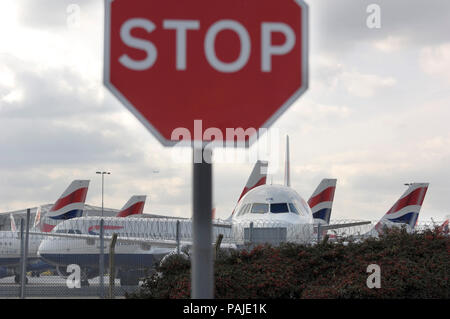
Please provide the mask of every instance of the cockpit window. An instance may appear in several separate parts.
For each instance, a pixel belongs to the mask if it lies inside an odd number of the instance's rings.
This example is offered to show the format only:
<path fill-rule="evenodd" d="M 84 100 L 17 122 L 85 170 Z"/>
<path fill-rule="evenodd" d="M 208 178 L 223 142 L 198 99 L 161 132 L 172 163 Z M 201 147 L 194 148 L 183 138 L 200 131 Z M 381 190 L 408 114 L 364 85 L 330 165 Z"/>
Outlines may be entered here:
<path fill-rule="evenodd" d="M 288 204 L 291 212 L 296 214 L 299 215 L 300 215 L 296 207 L 293 203 L 290 203 Z"/>
<path fill-rule="evenodd" d="M 268 212 L 269 208 L 269 204 L 258 203 L 254 203 L 252 206 L 251 213 L 263 214 Z"/>
<path fill-rule="evenodd" d="M 289 211 L 287 203 L 272 203 L 270 209 L 272 213 L 289 213 Z"/>

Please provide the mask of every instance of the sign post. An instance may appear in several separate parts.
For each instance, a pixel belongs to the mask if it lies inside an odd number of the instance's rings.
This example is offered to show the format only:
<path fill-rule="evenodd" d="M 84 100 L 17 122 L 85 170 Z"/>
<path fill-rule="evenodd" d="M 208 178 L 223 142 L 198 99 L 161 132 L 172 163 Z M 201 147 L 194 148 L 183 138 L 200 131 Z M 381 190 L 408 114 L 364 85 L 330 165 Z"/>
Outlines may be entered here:
<path fill-rule="evenodd" d="M 214 297 L 214 282 L 212 234 L 212 165 L 210 161 L 211 149 L 193 148 L 194 155 L 193 174 L 193 217 L 192 221 L 193 243 L 193 255 L 191 261 L 191 297 L 195 299 L 210 299 Z M 196 162 L 197 156 L 202 156 L 202 161 Z"/>
<path fill-rule="evenodd" d="M 279 117 L 308 89 L 308 6 L 301 0 L 105 0 L 104 84 L 142 123 L 164 146 L 180 145 L 193 146 L 193 226 L 192 298 L 213 298 L 212 191 L 211 142 L 216 146 L 248 146 L 257 140 L 261 129 L 267 129 Z"/>

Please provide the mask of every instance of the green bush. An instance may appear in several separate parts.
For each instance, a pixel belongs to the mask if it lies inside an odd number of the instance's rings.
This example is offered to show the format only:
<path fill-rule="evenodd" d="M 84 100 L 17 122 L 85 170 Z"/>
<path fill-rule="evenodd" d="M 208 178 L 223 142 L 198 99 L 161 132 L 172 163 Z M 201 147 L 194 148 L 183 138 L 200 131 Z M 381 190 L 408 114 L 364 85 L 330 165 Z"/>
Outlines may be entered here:
<path fill-rule="evenodd" d="M 277 247 L 259 246 L 251 250 L 235 251 L 227 254 L 221 253 L 215 262 L 215 298 L 445 298 L 449 298 L 450 246 L 449 238 L 436 231 L 428 231 L 423 233 L 409 234 L 403 230 L 393 230 L 377 239 L 371 238 L 360 242 L 336 243 L 323 242 L 313 246 L 286 244 Z M 167 259 L 163 266 L 158 267 L 156 274 L 146 279 L 139 292 L 129 297 L 136 298 L 190 298 L 190 261 L 174 255 Z M 370 274 L 366 272 L 369 264 L 378 264 L 381 269 L 381 288 L 369 289 L 365 283 Z"/>

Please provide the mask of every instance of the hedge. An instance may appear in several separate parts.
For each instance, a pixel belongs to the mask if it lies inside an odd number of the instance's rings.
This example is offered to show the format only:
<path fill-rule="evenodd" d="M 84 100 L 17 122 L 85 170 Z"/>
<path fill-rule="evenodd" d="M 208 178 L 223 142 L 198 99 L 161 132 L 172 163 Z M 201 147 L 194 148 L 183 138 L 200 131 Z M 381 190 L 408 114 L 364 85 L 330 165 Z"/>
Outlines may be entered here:
<path fill-rule="evenodd" d="M 404 230 L 392 230 L 377 239 L 371 238 L 361 241 L 331 243 L 326 239 L 318 245 L 302 245 L 286 243 L 276 247 L 265 245 L 256 247 L 250 251 L 246 250 L 227 252 L 221 250 L 215 262 L 215 298 L 445 298 L 449 298 L 450 246 L 449 237 L 436 230 L 421 233 L 409 234 Z M 162 266 L 157 266 L 156 273 L 146 279 L 138 292 L 126 297 L 131 298 L 190 298 L 190 260 L 174 254 Z M 366 267 L 371 264 L 378 264 L 381 270 L 381 287 L 369 289 L 366 283 L 369 274 Z"/>

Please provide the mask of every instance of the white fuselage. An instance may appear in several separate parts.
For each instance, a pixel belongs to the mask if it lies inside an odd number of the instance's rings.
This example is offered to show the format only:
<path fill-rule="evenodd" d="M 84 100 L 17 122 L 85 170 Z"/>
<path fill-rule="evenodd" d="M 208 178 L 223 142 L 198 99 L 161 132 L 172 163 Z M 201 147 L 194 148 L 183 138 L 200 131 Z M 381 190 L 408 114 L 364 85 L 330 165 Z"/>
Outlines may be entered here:
<path fill-rule="evenodd" d="M 289 187 L 280 185 L 263 185 L 255 188 L 250 191 L 239 201 L 232 218 L 233 227 L 234 233 L 238 233 L 238 229 L 241 231 L 244 238 L 246 229 L 251 226 L 259 231 L 260 242 L 264 242 L 267 236 L 267 241 L 271 243 L 277 243 L 269 240 L 276 234 L 271 228 L 281 230 L 286 229 L 286 234 L 284 238 L 278 238 L 282 241 L 286 241 L 302 243 L 309 243 L 314 238 L 313 234 L 314 230 L 314 221 L 311 210 L 306 202 L 296 191 Z"/>
<path fill-rule="evenodd" d="M 232 219 L 233 223 L 237 223 L 255 220 L 269 221 L 286 223 L 295 225 L 302 224 L 313 224 L 314 222 L 311 211 L 308 205 L 305 201 L 296 191 L 289 187 L 280 185 L 263 185 L 255 188 L 248 192 L 240 201 L 236 207 L 235 212 Z"/>
<path fill-rule="evenodd" d="M 86 235 L 99 236 L 101 219 L 104 219 L 104 236 L 112 236 L 115 232 L 119 238 L 149 239 L 153 238 L 158 239 L 177 240 L 177 220 L 161 218 L 141 218 L 129 217 L 125 218 L 109 217 L 81 217 L 65 221 L 55 227 L 52 233 L 63 233 L 72 234 L 74 238 L 48 236 L 41 244 L 39 248 L 39 256 L 47 262 L 54 265 L 62 265 L 77 264 L 97 268 L 99 264 L 100 245 L 99 240 L 89 239 L 77 239 L 76 235 Z M 132 268 L 145 265 L 149 267 L 165 255 L 174 251 L 174 247 L 159 247 L 151 244 L 123 242 L 119 240 L 115 248 L 115 262 L 118 267 Z M 179 220 L 179 241 L 192 241 L 191 226 L 191 220 Z M 105 257 L 109 255 L 109 242 L 105 241 L 104 250 Z"/>
<path fill-rule="evenodd" d="M 0 231 L 0 266 L 15 267 L 19 266 L 20 262 L 21 254 L 21 243 L 20 232 L 8 231 Z M 27 258 L 29 262 L 31 262 L 38 259 L 37 252 L 40 244 L 44 237 L 40 235 L 35 235 L 29 234 L 29 241 Z"/>
<path fill-rule="evenodd" d="M 245 239 L 244 235 L 251 222 L 254 228 L 277 228 L 285 227 L 288 240 L 299 242 L 309 242 L 313 236 L 313 219 L 311 211 L 307 204 L 295 191 L 288 187 L 276 185 L 262 185 L 251 190 L 242 198 L 236 208 L 231 228 L 213 227 L 213 241 L 219 234 L 224 234 L 224 241 L 231 244 L 233 240 L 238 244 L 242 244 Z M 98 267 L 100 245 L 98 240 L 53 237 L 49 236 L 41 244 L 39 248 L 39 255 L 47 262 L 56 265 L 81 264 L 92 267 Z M 124 218 L 104 217 L 104 236 L 110 236 L 114 233 L 118 234 L 119 238 L 136 238 L 176 240 L 177 220 L 158 218 Z M 144 264 L 151 266 L 166 254 L 173 252 L 175 248 L 158 247 L 158 245 L 131 243 L 118 242 L 116 245 L 115 254 L 116 267 L 138 267 Z M 65 221 L 57 225 L 52 232 L 60 233 L 99 235 L 101 217 L 81 217 Z M 179 220 L 179 240 L 185 242 L 192 242 L 192 235 L 191 220 Z M 108 255 L 109 244 L 105 243 L 104 254 Z M 247 207 L 247 214 L 240 210 Z M 215 224 L 221 222 L 216 220 Z"/>

